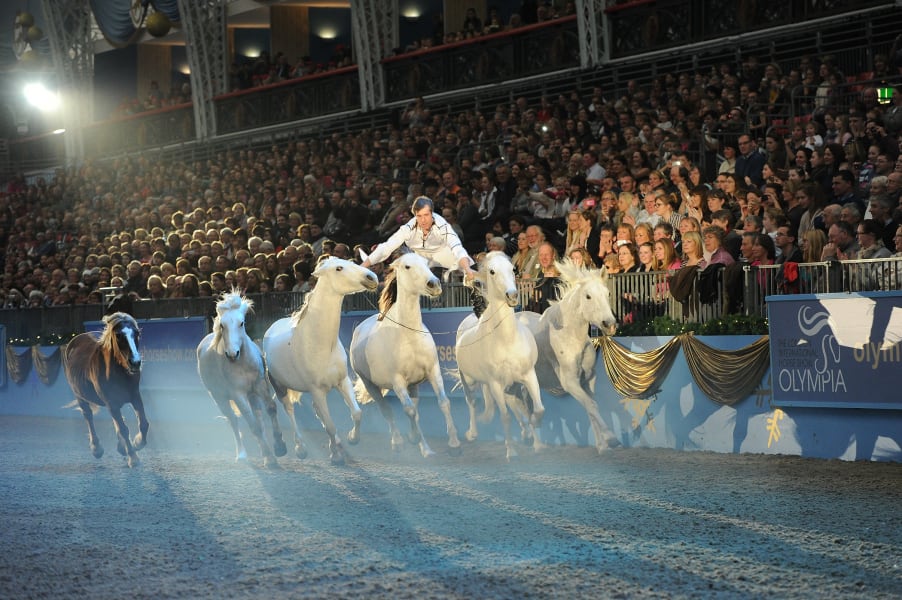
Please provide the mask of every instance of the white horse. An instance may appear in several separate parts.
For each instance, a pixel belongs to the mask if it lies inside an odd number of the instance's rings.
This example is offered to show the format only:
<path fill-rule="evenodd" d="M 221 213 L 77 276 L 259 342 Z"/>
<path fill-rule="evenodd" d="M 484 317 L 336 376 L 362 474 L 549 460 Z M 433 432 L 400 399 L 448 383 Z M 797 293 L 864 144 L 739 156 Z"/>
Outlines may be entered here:
<path fill-rule="evenodd" d="M 426 259 L 410 251 L 394 261 L 379 302 L 379 314 L 370 316 L 356 327 L 349 348 L 351 365 L 369 394 L 375 401 L 389 425 L 393 450 L 399 450 L 404 442 L 395 424 L 392 407 L 382 393 L 385 388 L 394 391 L 410 421 L 412 443 L 418 443 L 421 454 L 425 457 L 434 455 L 419 428 L 418 405 L 418 385 L 427 379 L 436 394 L 439 406 L 445 417 L 450 449 L 457 450 L 460 444 L 451 414 L 450 402 L 445 393 L 434 339 L 423 323 L 420 305 L 420 295 L 435 297 L 442 293 L 440 281 L 430 270 Z"/>
<path fill-rule="evenodd" d="M 533 403 L 532 426 L 538 425 L 544 412 L 535 367 L 538 353 L 535 340 L 531 332 L 517 320 L 514 313 L 519 297 L 512 263 L 504 253 L 495 251 L 487 254 L 480 264 L 474 287 L 486 297 L 487 307 L 480 318 L 470 314 L 459 325 L 456 342 L 456 353 L 460 377 L 470 414 L 470 425 L 466 436 L 471 442 L 477 438 L 474 386 L 481 383 L 486 408 L 481 418 L 488 421 L 494 415 L 494 406 L 498 404 L 505 436 L 506 454 L 508 461 L 518 455 L 510 439 L 510 416 L 507 411 L 521 411 L 519 399 L 505 391 L 515 382 L 525 386 Z M 532 432 L 534 449 L 539 450 L 542 445 L 536 432 Z"/>
<path fill-rule="evenodd" d="M 320 263 L 313 273 L 316 283 L 302 307 L 289 317 L 278 320 L 269 327 L 264 336 L 263 345 L 270 379 L 294 426 L 295 452 L 299 458 L 305 458 L 306 454 L 293 404 L 300 401 L 302 392 L 309 392 L 313 400 L 313 408 L 330 438 L 331 460 L 333 464 L 343 464 L 344 450 L 328 409 L 327 393 L 334 388 L 339 390 L 351 412 L 353 426 L 347 437 L 351 444 L 358 442 L 361 416 L 361 410 L 355 398 L 352 384 L 349 376 L 347 355 L 338 338 L 342 300 L 346 295 L 366 290 L 375 290 L 378 284 L 375 274 L 365 268 L 347 260 L 331 257 Z M 299 394 L 289 397 L 289 389 Z"/>
<path fill-rule="evenodd" d="M 517 315 L 518 320 L 533 332 L 539 352 L 535 370 L 541 387 L 547 390 L 562 389 L 576 399 L 587 412 L 593 431 L 597 450 L 601 452 L 615 442 L 615 436 L 602 420 L 594 397 L 596 352 L 589 336 L 589 326 L 593 325 L 609 335 L 616 331 L 616 320 L 612 312 L 606 271 L 586 269 L 566 260 L 556 263 L 560 274 L 560 300 L 552 302 L 550 307 L 541 315 L 533 312 L 522 312 Z"/>
<path fill-rule="evenodd" d="M 243 298 L 240 291 L 235 290 L 224 295 L 217 303 L 213 329 L 197 346 L 198 372 L 203 383 L 232 428 L 236 445 L 236 460 L 241 461 L 248 459 L 242 439 L 237 416 L 243 415 L 259 444 L 264 460 L 264 466 L 277 468 L 276 456 L 282 456 L 287 452 L 278 421 L 277 409 L 272 390 L 266 378 L 264 360 L 260 350 L 247 333 L 245 327 L 246 315 L 253 305 L 251 300 Z M 262 409 L 264 405 L 272 423 L 275 453 L 265 441 L 262 424 Z"/>

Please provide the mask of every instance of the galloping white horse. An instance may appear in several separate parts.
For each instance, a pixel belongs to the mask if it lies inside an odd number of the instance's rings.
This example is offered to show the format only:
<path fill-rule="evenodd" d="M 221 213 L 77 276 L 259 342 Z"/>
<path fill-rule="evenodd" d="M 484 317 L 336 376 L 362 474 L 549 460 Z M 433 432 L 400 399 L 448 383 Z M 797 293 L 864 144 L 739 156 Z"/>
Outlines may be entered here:
<path fill-rule="evenodd" d="M 299 425 L 295 416 L 293 402 L 300 402 L 300 394 L 295 398 L 288 397 L 288 389 L 300 393 L 309 392 L 313 399 L 314 411 L 329 435 L 332 464 L 343 464 L 344 451 L 328 409 L 326 395 L 333 387 L 339 390 L 351 412 L 353 426 L 348 435 L 348 441 L 355 444 L 358 440 L 361 416 L 361 410 L 355 398 L 352 384 L 349 376 L 347 355 L 338 337 L 343 296 L 361 291 L 377 289 L 378 281 L 373 272 L 347 260 L 331 257 L 321 262 L 312 275 L 316 278 L 316 285 L 308 295 L 303 306 L 290 317 L 281 319 L 272 324 L 265 333 L 263 343 L 270 379 L 294 425 L 295 451 L 300 459 L 306 456 Z"/>
<path fill-rule="evenodd" d="M 597 450 L 601 452 L 617 439 L 602 420 L 594 397 L 596 353 L 588 334 L 590 324 L 610 335 L 616 331 L 616 320 L 611 310 L 606 271 L 585 269 L 566 260 L 556 263 L 561 275 L 560 300 L 552 302 L 550 307 L 541 315 L 533 312 L 519 312 L 516 318 L 533 332 L 539 352 L 536 368 L 540 386 L 545 389 L 563 389 L 577 400 L 587 412 L 593 431 Z"/>
<path fill-rule="evenodd" d="M 519 400 L 504 391 L 515 382 L 525 386 L 533 402 L 532 425 L 538 425 L 544 412 L 537 377 L 534 369 L 538 353 L 535 340 L 528 328 L 518 322 L 513 311 L 519 298 L 512 262 L 503 252 L 494 251 L 487 254 L 480 264 L 474 284 L 486 298 L 487 304 L 485 311 L 478 320 L 475 315 L 468 315 L 458 327 L 456 349 L 459 372 L 470 414 L 470 425 L 466 435 L 468 440 L 473 441 L 477 436 L 473 388 L 477 383 L 481 384 L 485 403 L 484 420 L 490 419 L 494 413 L 494 406 L 498 404 L 505 436 L 506 454 L 508 460 L 518 455 L 510 439 L 510 417 L 508 410 L 519 410 Z M 533 432 L 534 449 L 538 450 L 542 447 L 537 432 Z"/>
<path fill-rule="evenodd" d="M 423 323 L 419 299 L 421 294 L 436 298 L 442 290 L 439 280 L 430 270 L 426 259 L 410 251 L 394 261 L 379 303 L 380 313 L 369 317 L 356 327 L 349 348 L 351 365 L 369 394 L 375 401 L 389 424 L 392 448 L 398 451 L 404 442 L 395 424 L 392 408 L 383 394 L 383 389 L 390 389 L 394 391 L 410 421 L 411 441 L 418 444 L 423 457 L 434 455 L 419 428 L 418 406 L 418 385 L 428 379 L 438 399 L 439 406 L 445 417 L 450 449 L 456 449 L 460 446 L 443 383 L 434 339 Z"/>
<path fill-rule="evenodd" d="M 243 298 L 240 291 L 235 290 L 224 295 L 217 303 L 213 329 L 197 346 L 198 372 L 203 383 L 232 428 L 236 445 L 236 461 L 246 460 L 247 455 L 242 439 L 236 413 L 244 417 L 258 442 L 264 458 L 264 467 L 278 467 L 275 456 L 283 456 L 287 451 L 278 422 L 277 407 L 273 397 L 273 391 L 266 378 L 264 361 L 260 350 L 246 332 L 245 325 L 246 315 L 253 305 L 251 300 Z M 262 427 L 262 409 L 264 405 L 272 423 L 275 455 L 265 440 Z"/>

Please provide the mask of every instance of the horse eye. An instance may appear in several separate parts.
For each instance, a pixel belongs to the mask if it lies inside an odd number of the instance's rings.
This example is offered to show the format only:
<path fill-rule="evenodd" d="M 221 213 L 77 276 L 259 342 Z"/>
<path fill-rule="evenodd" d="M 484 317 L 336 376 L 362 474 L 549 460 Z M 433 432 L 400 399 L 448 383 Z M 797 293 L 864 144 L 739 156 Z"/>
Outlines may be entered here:
<path fill-rule="evenodd" d="M 244 328 L 245 324 L 244 322 L 241 322 L 239 326 L 239 327 Z"/>
<path fill-rule="evenodd" d="M 411 268 L 408 264 L 407 266 L 406 264 L 405 269 L 409 270 Z"/>
<path fill-rule="evenodd" d="M 495 270 L 490 270 L 490 275 L 494 275 L 493 276 L 495 275 Z"/>
<path fill-rule="evenodd" d="M 338 266 L 337 268 L 336 266 L 336 271 L 342 271 L 343 269 L 343 267 L 342 266 Z"/>
<path fill-rule="evenodd" d="M 587 300 L 591 300 L 591 295 L 587 294 L 586 297 Z"/>

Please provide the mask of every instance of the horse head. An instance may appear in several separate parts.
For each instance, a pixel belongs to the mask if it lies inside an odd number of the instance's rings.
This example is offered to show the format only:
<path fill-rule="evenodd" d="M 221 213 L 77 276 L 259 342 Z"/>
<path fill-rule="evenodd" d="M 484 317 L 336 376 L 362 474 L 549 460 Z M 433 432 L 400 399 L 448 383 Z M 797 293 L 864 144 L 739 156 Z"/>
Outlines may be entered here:
<path fill-rule="evenodd" d="M 100 339 L 100 343 L 105 355 L 113 359 L 132 375 L 140 371 L 142 360 L 139 349 L 140 337 L 140 330 L 134 317 L 124 312 L 117 312 L 103 317 L 106 327 Z M 107 377 L 109 377 L 109 358 L 107 364 Z"/>
<path fill-rule="evenodd" d="M 214 327 L 215 343 L 220 344 L 223 352 L 230 361 L 236 361 L 240 356 L 242 346 L 246 336 L 245 323 L 247 313 L 253 306 L 252 300 L 243 298 L 239 290 L 235 289 L 223 295 L 216 305 L 217 316 L 214 321 Z"/>
<path fill-rule="evenodd" d="M 350 261 L 335 257 L 329 257 L 318 264 L 312 275 L 317 279 L 316 288 L 322 286 L 329 287 L 332 291 L 341 295 L 346 295 L 367 290 L 372 291 L 378 287 L 378 279 L 374 273 L 368 269 Z"/>
<path fill-rule="evenodd" d="M 587 322 L 597 327 L 608 335 L 612 335 L 616 332 L 617 324 L 610 303 L 610 290 L 607 284 L 607 274 L 605 270 L 589 269 L 575 264 L 569 260 L 557 262 L 557 267 L 561 275 L 561 298 L 560 302 L 567 304 L 566 310 L 571 314 L 578 315 Z"/>
<path fill-rule="evenodd" d="M 498 251 L 493 251 L 486 254 L 480 263 L 477 276 L 474 282 L 476 289 L 485 296 L 488 302 L 497 301 L 505 302 L 509 307 L 515 307 L 519 302 L 519 296 L 514 269 L 509 257 L 505 253 Z"/>
<path fill-rule="evenodd" d="M 442 287 L 440 281 L 429 268 L 428 261 L 424 258 L 412 252 L 404 253 L 391 264 L 401 292 L 415 293 L 435 297 L 442 293 Z"/>

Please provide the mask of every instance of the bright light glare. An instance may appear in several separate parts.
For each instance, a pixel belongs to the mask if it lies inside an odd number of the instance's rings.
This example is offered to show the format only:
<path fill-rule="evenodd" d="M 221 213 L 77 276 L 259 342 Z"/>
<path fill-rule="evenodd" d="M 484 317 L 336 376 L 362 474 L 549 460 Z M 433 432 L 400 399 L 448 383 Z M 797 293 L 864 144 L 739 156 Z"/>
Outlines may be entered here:
<path fill-rule="evenodd" d="M 408 19 L 418 19 L 422 14 L 421 10 L 418 6 L 412 5 L 405 8 L 401 11 L 402 16 Z"/>
<path fill-rule="evenodd" d="M 260 48 L 256 47 L 247 47 L 243 53 L 245 57 L 252 58 L 258 58 L 261 54 Z"/>
<path fill-rule="evenodd" d="M 179 67 L 179 72 L 185 75 L 190 75 L 190 68 L 188 64 L 184 64 Z"/>
<path fill-rule="evenodd" d="M 56 135 L 58 135 L 64 133 L 65 133 L 66 129 L 65 128 L 61 128 L 59 129 L 55 129 L 52 133 Z"/>
<path fill-rule="evenodd" d="M 53 111 L 60 107 L 60 99 L 57 94 L 49 90 L 41 83 L 31 83 L 24 86 L 24 94 L 27 101 L 32 105 L 43 111 Z"/>
<path fill-rule="evenodd" d="M 335 28 L 325 27 L 319 31 L 319 37 L 323 39 L 335 39 L 338 34 Z"/>

